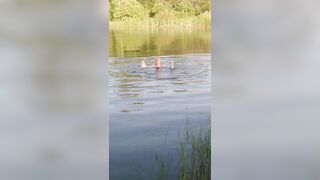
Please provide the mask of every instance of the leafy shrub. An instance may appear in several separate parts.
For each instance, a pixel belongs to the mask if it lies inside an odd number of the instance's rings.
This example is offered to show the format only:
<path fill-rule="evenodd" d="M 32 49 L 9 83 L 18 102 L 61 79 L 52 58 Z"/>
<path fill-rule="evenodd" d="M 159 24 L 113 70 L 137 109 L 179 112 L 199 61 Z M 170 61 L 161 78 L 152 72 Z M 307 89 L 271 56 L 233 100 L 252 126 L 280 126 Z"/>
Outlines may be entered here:
<path fill-rule="evenodd" d="M 145 16 L 146 18 L 148 14 L 146 10 L 138 1 L 134 0 L 111 0 L 110 3 L 110 8 L 111 6 L 110 13 L 111 20 L 118 20 L 143 19 Z"/>
<path fill-rule="evenodd" d="M 192 0 L 193 8 L 194 6 L 194 11 L 195 15 L 199 15 L 207 11 L 211 11 L 211 4 L 210 2 L 212 1 L 208 0 Z"/>
<path fill-rule="evenodd" d="M 171 18 L 172 18 L 172 15 L 174 15 L 173 10 L 171 6 L 167 1 L 163 0 L 155 0 L 155 1 L 151 9 L 150 8 L 150 12 L 154 15 L 152 16 L 159 18 L 163 17 L 165 18 L 167 16 Z"/>
<path fill-rule="evenodd" d="M 195 9 L 191 1 L 189 0 L 178 0 L 173 3 L 173 7 L 176 12 L 177 16 L 181 18 L 182 17 L 194 16 L 195 12 Z"/>
<path fill-rule="evenodd" d="M 110 26 L 117 27 L 117 28 L 121 27 L 135 26 L 160 28 L 170 26 L 183 27 L 187 27 L 206 28 L 210 27 L 211 17 L 211 9 L 210 0 L 109 0 L 110 4 L 109 16 L 110 18 Z"/>

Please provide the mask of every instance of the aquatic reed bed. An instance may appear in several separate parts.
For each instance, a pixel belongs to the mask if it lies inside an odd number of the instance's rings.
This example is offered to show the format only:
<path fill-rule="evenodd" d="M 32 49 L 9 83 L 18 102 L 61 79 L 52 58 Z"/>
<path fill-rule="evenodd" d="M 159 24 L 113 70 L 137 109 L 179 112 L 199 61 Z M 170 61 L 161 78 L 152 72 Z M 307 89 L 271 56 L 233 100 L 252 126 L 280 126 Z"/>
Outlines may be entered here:
<path fill-rule="evenodd" d="M 182 142 L 180 143 L 179 152 L 179 160 L 177 166 L 178 170 L 176 176 L 177 180 L 211 180 L 211 127 L 200 127 L 197 129 L 191 128 L 188 126 L 184 131 L 183 138 Z M 156 154 L 156 158 L 157 166 L 156 172 L 154 174 L 155 180 L 166 180 L 170 179 L 169 176 L 169 170 L 172 170 L 172 167 L 170 166 L 168 161 L 170 158 Z"/>
<path fill-rule="evenodd" d="M 211 127 L 201 127 L 195 131 L 191 128 L 187 128 L 185 132 L 185 140 L 180 145 L 180 149 L 179 153 L 180 157 L 179 162 L 179 175 L 178 180 L 209 180 L 211 177 Z"/>
<path fill-rule="evenodd" d="M 159 169 L 157 170 L 159 171 L 154 174 L 156 175 L 155 180 L 167 180 L 169 179 L 168 170 L 168 163 L 164 157 L 162 156 L 156 155 L 156 161 L 159 166 L 158 167 Z"/>

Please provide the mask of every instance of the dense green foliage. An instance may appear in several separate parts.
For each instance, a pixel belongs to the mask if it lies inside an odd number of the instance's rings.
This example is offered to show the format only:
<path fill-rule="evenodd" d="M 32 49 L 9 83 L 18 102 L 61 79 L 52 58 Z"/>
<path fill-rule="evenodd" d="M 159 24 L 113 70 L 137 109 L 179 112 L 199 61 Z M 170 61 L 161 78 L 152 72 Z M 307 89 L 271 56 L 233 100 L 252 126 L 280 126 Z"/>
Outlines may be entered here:
<path fill-rule="evenodd" d="M 140 19 L 147 16 L 146 15 L 147 11 L 146 10 L 140 3 L 135 0 L 110 0 L 110 9 L 109 14 L 111 18 L 111 20 L 124 20 L 130 18 L 136 19 Z"/>
<path fill-rule="evenodd" d="M 155 19 L 167 20 L 198 16 L 204 13 L 211 11 L 210 0 L 109 0 L 110 5 L 109 16 L 111 21 L 125 21 L 146 19 L 150 18 Z"/>

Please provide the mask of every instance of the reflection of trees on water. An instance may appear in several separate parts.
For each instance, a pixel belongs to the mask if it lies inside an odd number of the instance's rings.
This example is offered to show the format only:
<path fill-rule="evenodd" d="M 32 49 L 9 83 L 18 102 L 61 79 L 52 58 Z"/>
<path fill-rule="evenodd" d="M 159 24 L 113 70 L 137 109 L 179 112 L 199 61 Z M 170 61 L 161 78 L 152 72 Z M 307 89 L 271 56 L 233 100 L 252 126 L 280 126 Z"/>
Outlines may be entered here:
<path fill-rule="evenodd" d="M 209 53 L 211 48 L 211 43 L 210 30 L 205 30 L 193 29 L 195 30 L 181 31 L 152 31 L 152 32 L 144 30 L 131 31 L 113 30 L 110 31 L 110 49 L 109 49 L 111 57 L 133 57 L 146 56 L 169 55 L 173 55 L 191 53 Z"/>

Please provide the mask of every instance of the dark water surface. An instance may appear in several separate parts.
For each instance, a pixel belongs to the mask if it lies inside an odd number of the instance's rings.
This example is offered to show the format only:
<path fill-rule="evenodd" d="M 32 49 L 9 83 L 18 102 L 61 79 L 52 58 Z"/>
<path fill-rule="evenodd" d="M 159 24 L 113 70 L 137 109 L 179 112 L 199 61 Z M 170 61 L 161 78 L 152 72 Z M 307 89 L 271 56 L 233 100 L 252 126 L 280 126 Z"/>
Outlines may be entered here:
<path fill-rule="evenodd" d="M 175 180 L 177 169 L 179 141 L 181 142 L 183 131 L 188 121 L 191 126 L 207 125 L 210 121 L 211 73 L 210 30 L 176 31 L 172 32 L 168 31 L 141 32 L 137 31 L 110 31 L 110 49 L 109 70 L 110 128 L 110 180 L 135 179 L 152 179 L 152 171 L 156 169 L 156 154 L 164 156 L 170 165 L 170 178 Z M 176 68 L 172 70 L 165 68 L 158 70 L 152 68 L 140 69 L 140 61 L 142 57 L 146 59 L 146 64 L 153 64 L 155 55 L 160 55 L 165 65 L 168 59 L 174 59 Z"/>

